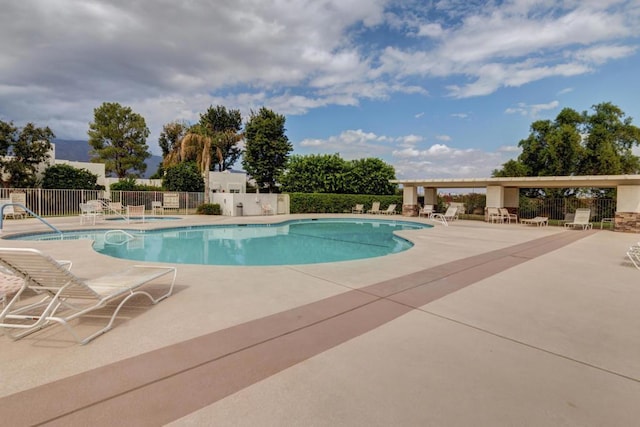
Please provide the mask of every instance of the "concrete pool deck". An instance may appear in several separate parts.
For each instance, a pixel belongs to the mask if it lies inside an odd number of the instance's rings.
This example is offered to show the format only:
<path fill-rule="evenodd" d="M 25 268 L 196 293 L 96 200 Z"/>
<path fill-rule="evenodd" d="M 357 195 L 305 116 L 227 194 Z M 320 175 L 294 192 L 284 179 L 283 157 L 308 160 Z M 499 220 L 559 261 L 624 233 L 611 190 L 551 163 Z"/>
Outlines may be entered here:
<path fill-rule="evenodd" d="M 559 228 L 458 221 L 447 227 L 400 232 L 416 244 L 411 250 L 387 257 L 328 264 L 268 267 L 239 267 L 179 265 L 175 294 L 155 307 L 132 299 L 115 328 L 84 347 L 78 345 L 57 325 L 15 342 L 0 335 L 0 422 L 9 425 L 227 425 L 231 426 L 338 425 L 388 426 L 393 425 L 580 425 L 635 426 L 640 415 L 640 274 L 624 256 L 628 247 L 638 241 L 638 235 L 600 231 L 572 231 Z M 95 253 L 88 241 L 38 242 L 2 241 L 2 246 L 37 247 L 57 258 L 73 260 L 73 271 L 81 277 L 92 277 L 132 264 Z M 239 218 L 191 216 L 179 221 L 119 225 L 123 228 L 159 228 L 208 223 L 237 223 Z M 5 221 L 3 234 L 45 228 L 31 219 Z M 81 229 L 76 218 L 58 218 L 51 222 L 64 229 Z M 243 217 L 242 222 L 274 222 L 299 216 Z M 99 319 L 87 317 L 77 327 L 91 331 Z M 95 227 L 113 228 L 113 224 L 102 222 Z"/>

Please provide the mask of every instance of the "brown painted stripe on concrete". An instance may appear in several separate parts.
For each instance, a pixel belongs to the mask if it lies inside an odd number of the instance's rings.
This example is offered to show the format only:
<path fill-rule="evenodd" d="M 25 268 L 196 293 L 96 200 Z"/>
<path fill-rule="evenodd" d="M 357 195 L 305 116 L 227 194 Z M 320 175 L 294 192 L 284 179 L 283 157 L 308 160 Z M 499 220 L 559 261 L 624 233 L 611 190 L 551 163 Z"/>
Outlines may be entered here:
<path fill-rule="evenodd" d="M 532 258 L 556 249 L 592 234 L 567 232 L 452 262 L 416 273 L 346 293 L 150 352 L 12 395 L 0 399 L 0 411 L 3 421 L 15 425 L 49 424 L 54 425 L 112 425 L 114 416 L 135 424 L 152 425 L 166 423 L 193 412 L 287 368 L 367 332 L 429 302 Z"/>

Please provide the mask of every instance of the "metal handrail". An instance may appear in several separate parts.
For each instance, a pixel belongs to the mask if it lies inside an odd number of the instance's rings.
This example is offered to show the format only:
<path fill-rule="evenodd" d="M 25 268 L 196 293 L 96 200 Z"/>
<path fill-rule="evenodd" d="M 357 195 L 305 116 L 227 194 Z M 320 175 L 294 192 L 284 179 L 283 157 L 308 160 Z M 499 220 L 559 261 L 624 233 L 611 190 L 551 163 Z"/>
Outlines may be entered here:
<path fill-rule="evenodd" d="M 122 230 L 116 229 L 118 230 L 110 230 L 104 233 L 104 241 L 106 244 L 117 245 L 121 245 L 135 239 L 135 236 L 123 230 Z M 116 233 L 126 236 L 129 240 L 124 240 L 120 242 L 113 242 L 108 240 L 108 236 Z"/>
<path fill-rule="evenodd" d="M 4 213 L 5 207 L 10 206 L 15 206 L 21 208 L 36 218 L 56 232 L 62 235 L 62 231 L 48 222 L 43 218 L 37 214 L 32 211 L 24 205 L 20 203 L 4 203 L 0 208 L 0 233 L 3 229 Z"/>

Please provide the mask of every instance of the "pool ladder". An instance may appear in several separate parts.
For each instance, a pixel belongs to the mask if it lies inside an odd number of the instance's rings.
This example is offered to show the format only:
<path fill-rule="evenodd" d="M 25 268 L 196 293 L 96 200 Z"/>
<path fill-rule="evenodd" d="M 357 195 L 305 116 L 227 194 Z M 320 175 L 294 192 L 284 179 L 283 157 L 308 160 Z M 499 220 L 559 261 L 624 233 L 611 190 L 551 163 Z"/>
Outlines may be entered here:
<path fill-rule="evenodd" d="M 21 208 L 39 220 L 44 224 L 62 236 L 62 231 L 57 228 L 40 216 L 32 211 L 24 205 L 20 203 L 4 203 L 0 208 L 0 233 L 3 229 L 4 211 L 6 206 L 16 206 Z"/>
<path fill-rule="evenodd" d="M 108 230 L 104 235 L 104 240 L 105 244 L 118 245 L 122 245 L 131 241 L 135 239 L 135 236 L 123 230 L 117 229 L 115 230 Z M 109 236 L 116 236 L 125 237 L 121 240 L 119 239 L 116 241 L 109 241 Z"/>

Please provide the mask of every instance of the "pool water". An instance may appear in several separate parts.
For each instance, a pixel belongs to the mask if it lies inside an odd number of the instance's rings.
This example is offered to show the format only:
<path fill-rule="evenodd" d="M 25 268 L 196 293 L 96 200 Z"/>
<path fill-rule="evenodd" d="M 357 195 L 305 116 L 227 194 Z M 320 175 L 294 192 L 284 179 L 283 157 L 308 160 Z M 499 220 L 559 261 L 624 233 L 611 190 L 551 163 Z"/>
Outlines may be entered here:
<path fill-rule="evenodd" d="M 121 232 L 100 230 L 65 232 L 63 239 L 93 239 L 96 252 L 115 257 L 132 260 L 178 264 L 232 265 L 288 265 L 333 262 L 377 257 L 404 251 L 412 247 L 412 243 L 394 234 L 394 231 L 427 228 L 432 226 L 412 222 L 377 220 L 340 220 L 321 219 L 289 221 L 279 224 L 257 225 L 201 226 L 142 231 L 125 230 Z M 22 239 L 32 240 L 59 239 L 54 233 L 22 236 Z"/>
<path fill-rule="evenodd" d="M 129 220 L 133 222 L 140 222 L 144 221 L 144 222 L 167 221 L 180 220 L 180 217 L 151 216 L 139 217 L 133 216 L 128 219 L 125 217 L 120 217 L 106 218 L 106 221 L 119 222 L 125 222 L 125 223 Z"/>

